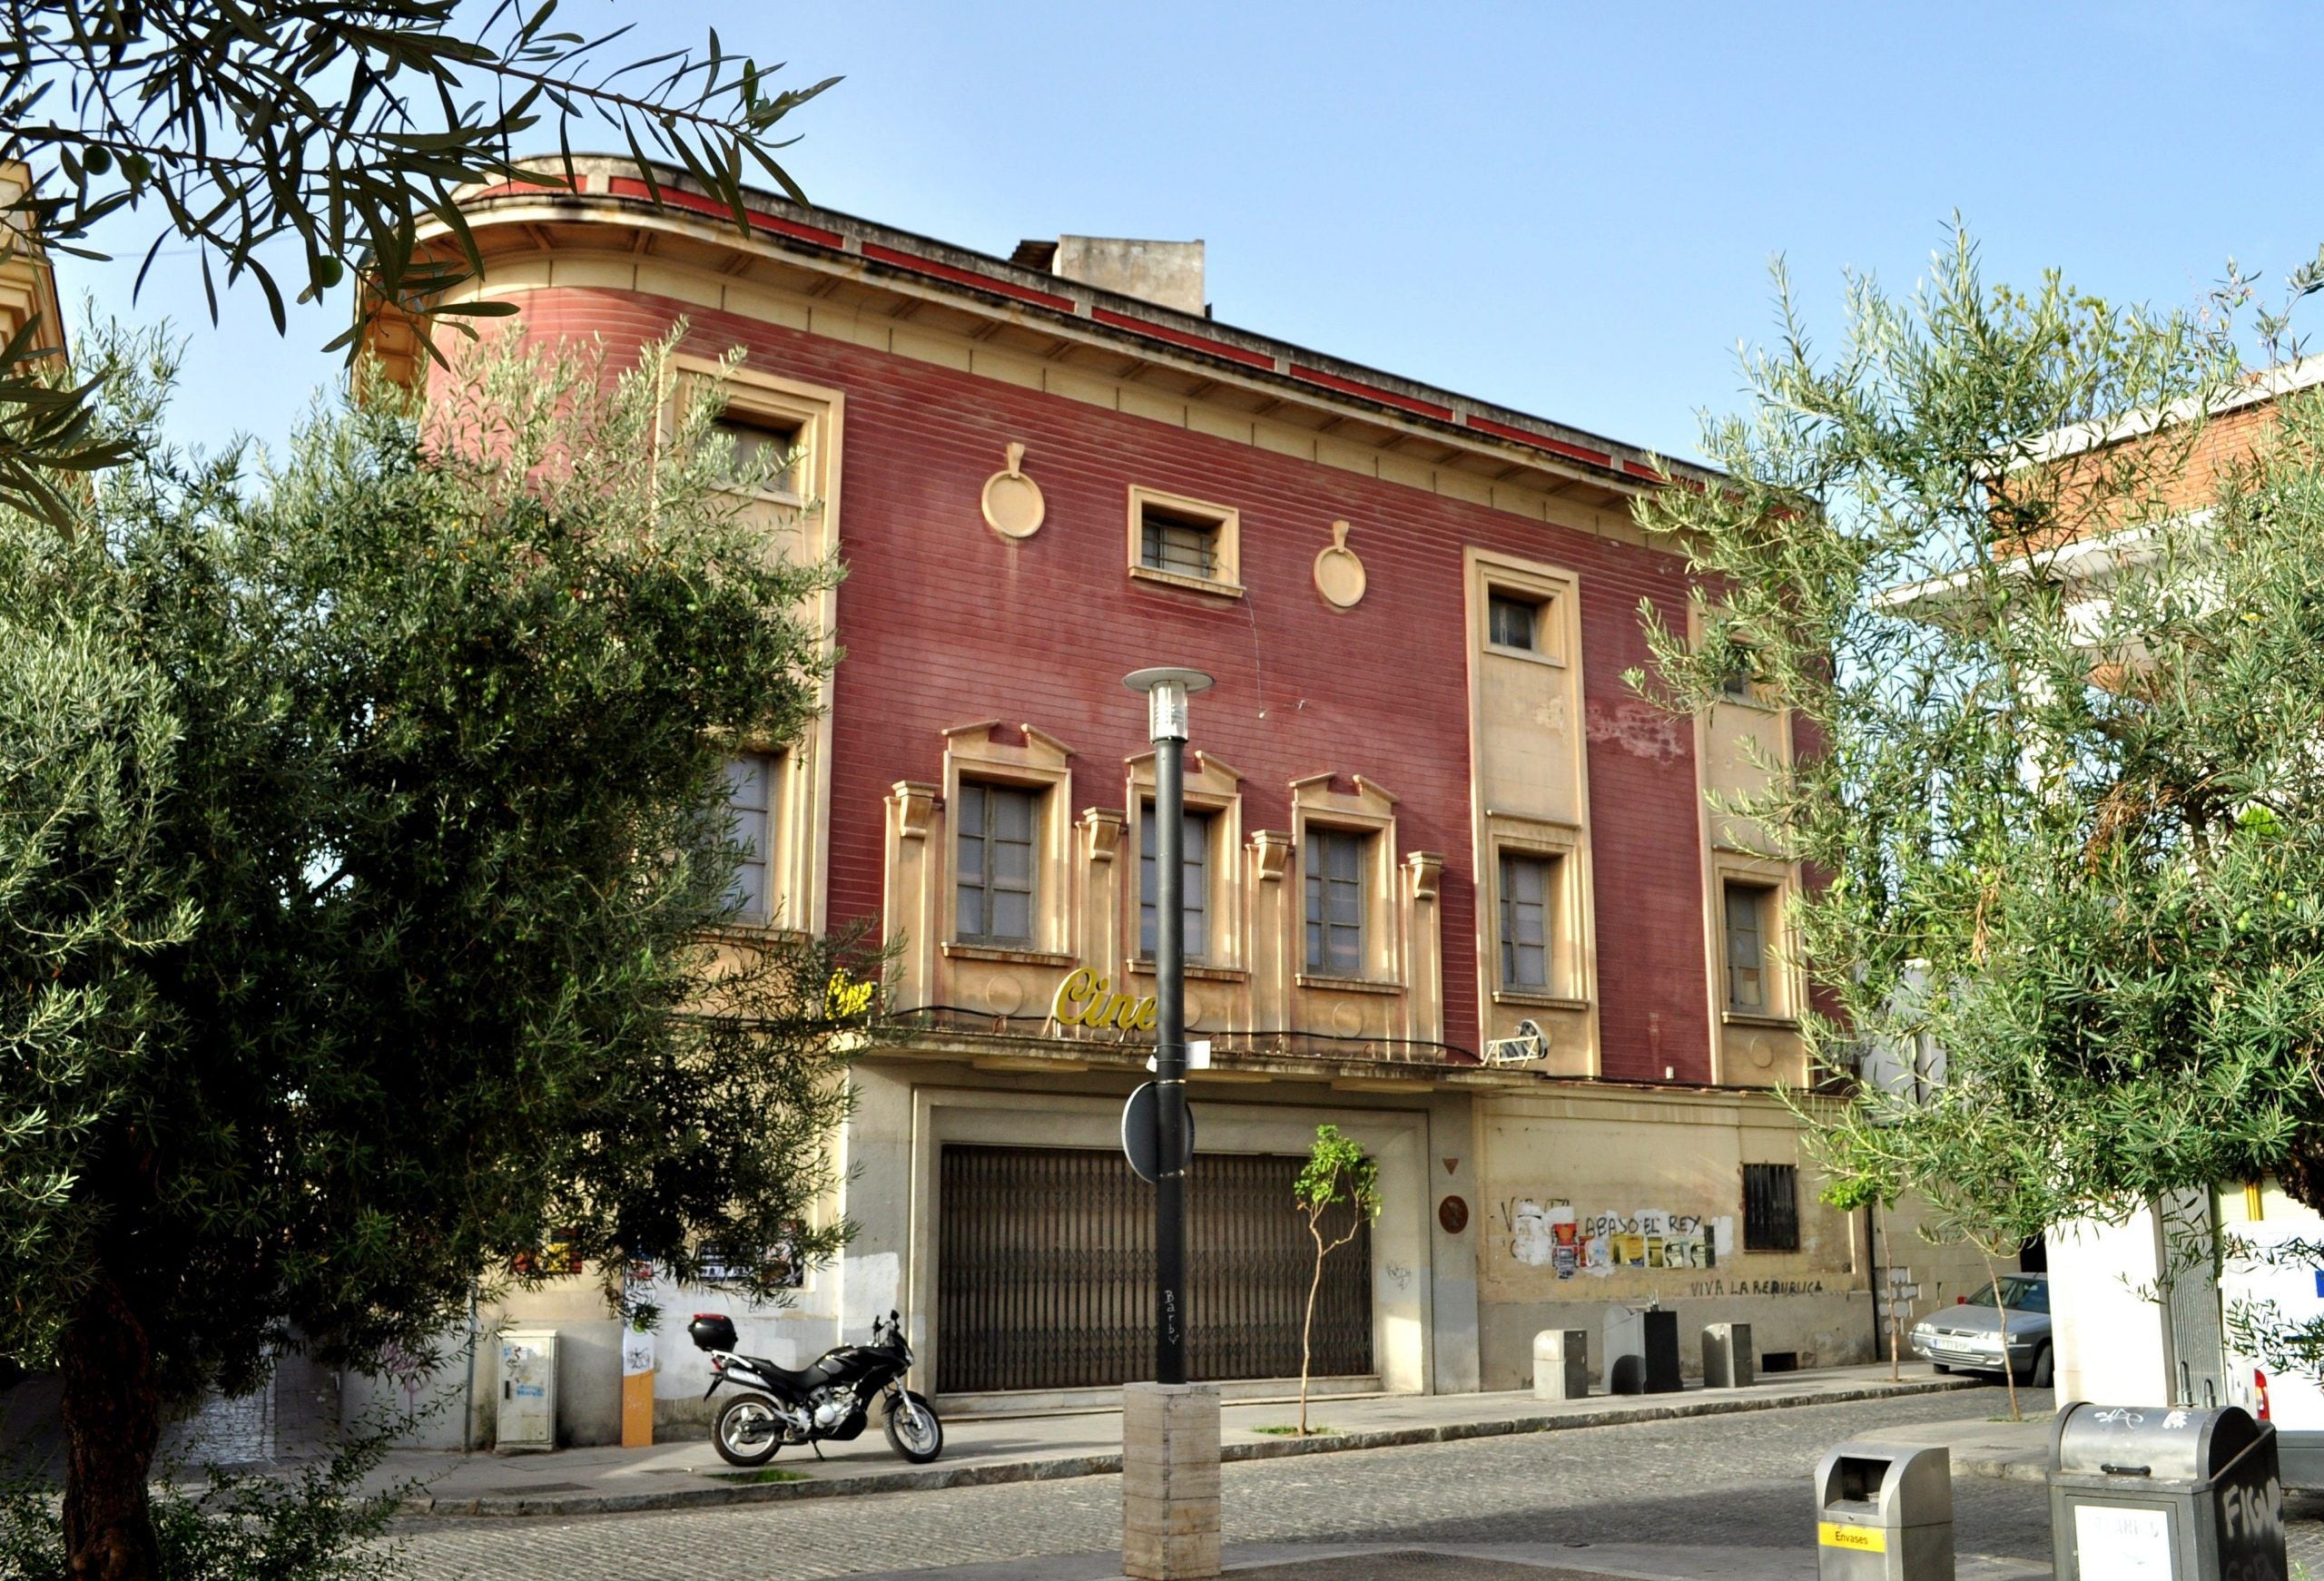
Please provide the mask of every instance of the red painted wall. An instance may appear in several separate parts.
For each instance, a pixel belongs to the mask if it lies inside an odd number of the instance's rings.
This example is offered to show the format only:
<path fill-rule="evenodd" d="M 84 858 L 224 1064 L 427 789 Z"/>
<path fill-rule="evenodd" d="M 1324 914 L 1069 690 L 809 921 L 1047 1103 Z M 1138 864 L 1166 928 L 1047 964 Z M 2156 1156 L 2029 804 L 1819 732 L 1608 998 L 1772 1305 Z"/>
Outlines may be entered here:
<path fill-rule="evenodd" d="M 617 354 L 658 336 L 683 315 L 702 354 L 744 346 L 751 367 L 845 391 L 840 536 L 849 574 L 841 590 L 830 886 L 832 919 L 877 912 L 881 888 L 883 799 L 893 781 L 940 777 L 942 728 L 986 717 L 1035 724 L 1075 749 L 1073 807 L 1123 805 L 1125 757 L 1146 750 L 1143 709 L 1118 677 L 1152 663 L 1192 663 L 1219 682 L 1194 702 L 1194 741 L 1245 773 L 1245 830 L 1289 829 L 1288 781 L 1324 771 L 1364 774 L 1397 794 L 1401 849 L 1442 852 L 1446 1040 L 1476 1046 L 1475 904 L 1469 812 L 1462 549 L 1471 544 L 1550 562 L 1580 573 L 1605 1075 L 1708 1081 L 1709 1064 L 1692 732 L 1630 694 L 1620 674 L 1648 657 L 1636 610 L 1642 596 L 1683 621 L 1683 569 L 1676 559 L 1084 404 L 690 305 L 622 291 L 563 288 L 525 298 L 527 330 L 539 336 L 602 335 Z M 1239 508 L 1246 599 L 1227 600 L 1135 582 L 1125 574 L 1127 489 L 1132 482 Z M 1045 525 L 1029 541 L 1006 541 L 981 522 L 979 492 L 1014 440 L 1048 500 Z M 1335 518 L 1346 519 L 1370 579 L 1367 597 L 1353 611 L 1334 611 L 1315 590 L 1310 568 Z"/>

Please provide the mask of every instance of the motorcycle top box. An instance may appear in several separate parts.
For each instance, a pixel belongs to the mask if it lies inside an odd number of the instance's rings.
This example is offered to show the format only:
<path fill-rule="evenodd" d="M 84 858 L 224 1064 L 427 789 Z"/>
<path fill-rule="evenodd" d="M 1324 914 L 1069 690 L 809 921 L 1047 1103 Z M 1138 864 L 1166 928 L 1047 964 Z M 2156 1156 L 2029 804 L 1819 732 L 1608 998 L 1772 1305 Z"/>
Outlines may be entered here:
<path fill-rule="evenodd" d="M 706 1351 L 734 1351 L 738 1346 L 738 1336 L 732 1318 L 721 1313 L 695 1313 L 687 1329 L 688 1335 L 697 1349 Z"/>

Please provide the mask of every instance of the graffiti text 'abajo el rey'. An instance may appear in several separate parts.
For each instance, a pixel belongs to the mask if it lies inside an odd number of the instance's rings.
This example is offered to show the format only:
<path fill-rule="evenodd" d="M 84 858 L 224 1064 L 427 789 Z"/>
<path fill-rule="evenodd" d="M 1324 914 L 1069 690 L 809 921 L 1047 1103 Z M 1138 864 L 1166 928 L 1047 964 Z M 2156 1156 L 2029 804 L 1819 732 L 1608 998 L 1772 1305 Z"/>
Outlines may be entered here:
<path fill-rule="evenodd" d="M 1733 1252 L 1733 1219 L 1646 1209 L 1625 1214 L 1618 1212 L 1580 1212 L 1568 1201 L 1509 1198 L 1497 1204 L 1512 1260 L 1528 1267 L 1549 1267 L 1561 1281 L 1580 1274 L 1600 1276 L 1634 1269 L 1707 1270 Z"/>

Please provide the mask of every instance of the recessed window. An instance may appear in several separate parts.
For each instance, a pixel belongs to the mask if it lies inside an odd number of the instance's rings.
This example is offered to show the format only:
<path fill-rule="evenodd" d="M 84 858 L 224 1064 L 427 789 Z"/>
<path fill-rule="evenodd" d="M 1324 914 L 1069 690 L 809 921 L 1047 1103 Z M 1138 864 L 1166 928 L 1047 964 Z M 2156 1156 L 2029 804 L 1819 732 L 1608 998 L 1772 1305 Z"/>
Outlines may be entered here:
<path fill-rule="evenodd" d="M 1209 950 L 1208 860 L 1212 815 L 1187 810 L 1182 819 L 1181 905 L 1184 959 L 1199 962 L 1207 958 Z M 1153 803 L 1147 802 L 1141 820 L 1139 952 L 1144 958 L 1153 959 L 1157 948 L 1159 909 L 1158 826 Z"/>
<path fill-rule="evenodd" d="M 1037 791 L 1016 787 L 965 782 L 960 784 L 955 818 L 956 932 L 961 941 L 1025 948 L 1031 944 L 1036 828 L 1038 824 Z"/>
<path fill-rule="evenodd" d="M 1319 975 L 1354 977 L 1362 975 L 1364 959 L 1364 889 L 1363 871 L 1368 836 L 1351 830 L 1312 827 L 1307 830 L 1305 853 L 1306 970 Z"/>
<path fill-rule="evenodd" d="M 735 914 L 743 921 L 763 923 L 771 918 L 773 903 L 772 859 L 773 833 L 779 829 L 780 756 L 755 752 L 728 759 L 724 767 L 729 837 L 740 849 L 727 898 Z"/>
<path fill-rule="evenodd" d="M 803 420 L 785 419 L 777 416 L 753 414 L 746 417 L 731 414 L 715 421 L 714 429 L 734 444 L 732 477 L 753 480 L 760 491 L 793 499 L 800 497 L 806 426 Z"/>
<path fill-rule="evenodd" d="M 1488 641 L 1491 645 L 1530 652 L 1539 652 L 1539 625 L 1542 608 L 1538 603 L 1497 591 L 1488 597 Z"/>
<path fill-rule="evenodd" d="M 1732 1012 L 1766 1015 L 1770 1006 L 1768 964 L 1768 936 L 1775 917 L 1776 890 L 1768 885 L 1729 880 L 1723 883 L 1723 908 L 1728 984 L 1727 1003 Z"/>
<path fill-rule="evenodd" d="M 1799 1249 L 1797 1169 L 1793 1164 L 1748 1164 L 1743 1166 L 1744 1207 L 1743 1246 L 1745 1251 L 1795 1252 Z"/>
<path fill-rule="evenodd" d="M 1231 508 L 1133 486 L 1129 490 L 1128 564 L 1132 575 L 1230 596 L 1239 596 L 1239 514 Z"/>
<path fill-rule="evenodd" d="M 1148 569 L 1205 580 L 1216 580 L 1218 565 L 1218 524 L 1150 504 L 1145 507 L 1141 520 L 1141 564 Z"/>
<path fill-rule="evenodd" d="M 1721 693 L 1729 700 L 1748 702 L 1757 701 L 1758 663 L 1756 656 L 1750 649 L 1738 647 L 1730 652 L 1730 661 L 1721 675 Z"/>
<path fill-rule="evenodd" d="M 1556 858 L 1504 853 L 1500 861 L 1502 979 L 1503 987 L 1545 993 L 1551 987 L 1551 955 Z"/>

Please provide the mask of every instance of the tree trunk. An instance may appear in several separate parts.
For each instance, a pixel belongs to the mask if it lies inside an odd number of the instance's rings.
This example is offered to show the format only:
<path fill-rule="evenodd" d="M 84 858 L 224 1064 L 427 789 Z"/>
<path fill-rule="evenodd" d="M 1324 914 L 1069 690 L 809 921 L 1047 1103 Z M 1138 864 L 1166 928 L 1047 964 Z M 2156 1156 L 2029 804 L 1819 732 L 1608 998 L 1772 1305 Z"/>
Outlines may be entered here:
<path fill-rule="evenodd" d="M 1897 1295 L 1899 1281 L 1891 1258 L 1893 1244 L 1889 1232 L 1888 1213 L 1876 1202 L 1873 1209 L 1879 1236 L 1879 1263 L 1888 1286 L 1886 1295 L 1888 1342 L 1892 1382 L 1900 1380 L 1901 1344 L 1901 1326 Z"/>
<path fill-rule="evenodd" d="M 1996 1264 L 1991 1252 L 1984 1252 L 1984 1255 L 1989 1272 L 1990 1286 L 1995 1305 L 2000 1356 L 2009 1404 L 2010 1420 L 2015 1422 L 2024 1420 L 2017 1396 L 2014 1371 L 2008 1351 L 2007 1310 L 2004 1304 Z"/>
<path fill-rule="evenodd" d="M 148 1479 L 158 1437 L 161 1414 L 149 1337 L 110 1274 L 102 1273 L 74 1307 L 61 1336 L 62 1414 L 67 1438 L 67 1468 L 63 1507 L 64 1541 L 70 1575 L 77 1581 L 157 1581 L 159 1566 L 148 1493 Z"/>
<path fill-rule="evenodd" d="M 1320 1233 L 1311 1217 L 1311 1232 L 1316 1243 L 1316 1256 L 1303 1324 L 1298 1435 L 1304 1439 L 1308 1433 L 1308 1395 L 1311 1358 L 1312 1326 L 1325 1252 Z"/>

